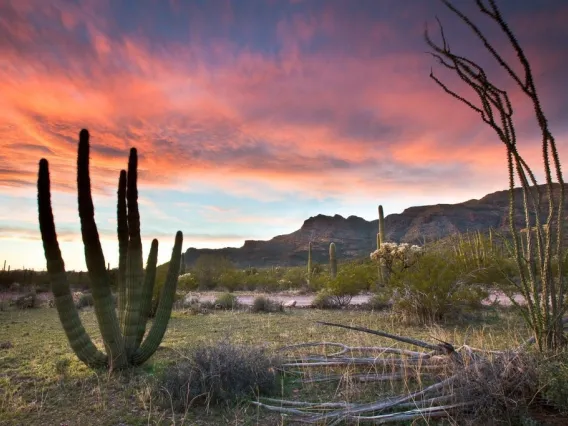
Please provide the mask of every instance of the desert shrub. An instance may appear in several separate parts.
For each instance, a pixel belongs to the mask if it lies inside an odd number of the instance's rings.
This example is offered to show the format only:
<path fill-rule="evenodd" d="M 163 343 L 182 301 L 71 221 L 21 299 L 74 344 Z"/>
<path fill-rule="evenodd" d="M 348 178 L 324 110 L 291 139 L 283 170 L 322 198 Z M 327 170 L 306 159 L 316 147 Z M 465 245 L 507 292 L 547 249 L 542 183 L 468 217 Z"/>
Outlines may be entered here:
<path fill-rule="evenodd" d="M 187 291 L 193 291 L 197 289 L 198 287 L 198 283 L 196 278 L 193 274 L 189 273 L 185 273 L 187 274 L 180 275 L 178 279 L 178 284 L 177 288 L 180 290 Z"/>
<path fill-rule="evenodd" d="M 214 304 L 215 307 L 220 309 L 229 310 L 236 309 L 238 306 L 238 301 L 237 296 L 231 293 L 223 293 L 216 298 Z"/>
<path fill-rule="evenodd" d="M 256 312 L 254 313 L 263 312 L 281 312 L 284 310 L 281 302 L 276 301 L 264 296 L 257 296 L 253 301 L 251 308 L 251 312 Z"/>
<path fill-rule="evenodd" d="M 90 293 L 81 293 L 78 299 L 75 303 L 77 309 L 81 309 L 85 307 L 94 306 L 94 299 L 92 294 Z"/>
<path fill-rule="evenodd" d="M 351 301 L 352 297 L 358 294 L 363 290 L 369 289 L 375 281 L 377 277 L 377 271 L 376 266 L 369 262 L 364 263 L 352 262 L 342 264 L 338 271 L 336 278 L 329 278 L 326 284 L 327 289 L 330 297 L 334 299 L 335 304 L 340 307 L 348 306 Z"/>
<path fill-rule="evenodd" d="M 36 285 L 35 288 L 36 293 L 46 293 L 50 291 L 50 287 L 49 283 L 44 284 Z"/>
<path fill-rule="evenodd" d="M 322 289 L 317 293 L 312 302 L 312 307 L 319 309 L 332 309 L 338 307 L 335 302 L 335 300 L 327 289 Z"/>
<path fill-rule="evenodd" d="M 198 283 L 198 288 L 208 290 L 214 289 L 219 283 L 219 279 L 222 274 L 235 268 L 231 261 L 224 257 L 214 254 L 203 254 L 197 259 L 192 269 L 192 272 L 196 278 Z"/>
<path fill-rule="evenodd" d="M 276 359 L 269 356 L 264 349 L 253 347 L 239 346 L 228 343 L 219 343 L 215 345 L 199 347 L 195 349 L 188 350 L 184 361 L 177 363 L 166 369 L 159 379 L 156 384 L 164 404 L 168 407 L 173 406 L 176 411 L 186 411 L 192 404 L 201 403 L 210 404 L 231 403 L 243 398 L 250 397 L 258 394 L 269 395 L 277 390 Z"/>
<path fill-rule="evenodd" d="M 379 311 L 389 309 L 392 305 L 389 294 L 386 292 L 381 292 L 373 295 L 368 301 L 368 302 L 362 305 L 363 308 L 373 311 Z"/>
<path fill-rule="evenodd" d="M 40 301 L 35 292 L 36 291 L 32 291 L 18 297 L 15 302 L 16 307 L 20 309 L 24 309 L 37 308 L 40 306 Z"/>
<path fill-rule="evenodd" d="M 288 288 L 299 288 L 307 285 L 308 280 L 307 279 L 307 269 L 303 267 L 292 267 L 286 269 L 284 274 L 282 278 L 288 282 Z"/>
<path fill-rule="evenodd" d="M 568 412 L 568 352 L 564 352 L 558 355 L 555 355 L 548 359 L 544 359 L 539 362 L 538 376 L 541 390 L 540 395 L 549 403 L 553 405 L 558 409 L 564 412 Z"/>
<path fill-rule="evenodd" d="M 412 267 L 393 272 L 390 276 L 388 284 L 393 302 L 393 308 L 395 312 L 402 314 L 405 319 L 422 323 L 442 320 L 449 315 L 459 314 L 467 310 L 480 307 L 482 300 L 488 297 L 488 292 L 481 286 L 471 280 L 471 276 L 465 273 L 450 250 L 437 250 L 424 252 L 419 259 Z"/>
<path fill-rule="evenodd" d="M 221 287 L 230 292 L 242 289 L 245 281 L 246 275 L 243 271 L 235 269 L 227 269 L 218 276 L 217 285 Z"/>
<path fill-rule="evenodd" d="M 0 312 L 4 311 L 8 311 L 10 306 L 10 301 L 7 299 L 0 299 Z"/>

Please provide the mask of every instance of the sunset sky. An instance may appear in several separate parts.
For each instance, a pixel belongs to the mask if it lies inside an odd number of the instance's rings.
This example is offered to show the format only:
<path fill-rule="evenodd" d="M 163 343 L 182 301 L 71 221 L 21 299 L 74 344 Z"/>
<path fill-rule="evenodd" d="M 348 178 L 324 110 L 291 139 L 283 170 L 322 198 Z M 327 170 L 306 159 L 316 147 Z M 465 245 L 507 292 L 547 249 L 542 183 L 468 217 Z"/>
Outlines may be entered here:
<path fill-rule="evenodd" d="M 428 55 L 423 33 L 426 21 L 437 40 L 436 16 L 440 17 L 453 50 L 479 61 L 503 88 L 511 91 L 522 152 L 542 177 L 537 126 L 529 105 L 484 51 L 481 42 L 437 0 L 0 0 L 0 257 L 14 268 L 46 269 L 37 216 L 36 185 L 39 159 L 49 160 L 56 226 L 67 269 L 84 269 L 83 248 L 79 232 L 76 186 L 76 154 L 79 129 L 86 128 L 91 132 L 91 167 L 97 223 L 108 263 L 117 266 L 116 191 L 120 169 L 126 167 L 129 147 L 136 146 L 139 153 L 139 189 L 145 257 L 152 237 L 160 239 L 160 264 L 169 258 L 176 230 L 184 232 L 184 248 L 241 246 L 245 239 L 266 239 L 298 229 L 306 218 L 319 214 L 355 215 L 375 220 L 378 203 L 383 205 L 387 215 L 414 205 L 460 202 L 508 187 L 504 147 L 474 112 L 447 95 L 429 78 L 430 68 L 462 94 L 472 95 Z M 568 2 L 564 0 L 499 0 L 503 12 L 531 61 L 542 103 L 564 160 L 568 146 Z M 515 59 L 504 40 L 468 0 L 453 1 L 486 30 L 507 58 Z"/>

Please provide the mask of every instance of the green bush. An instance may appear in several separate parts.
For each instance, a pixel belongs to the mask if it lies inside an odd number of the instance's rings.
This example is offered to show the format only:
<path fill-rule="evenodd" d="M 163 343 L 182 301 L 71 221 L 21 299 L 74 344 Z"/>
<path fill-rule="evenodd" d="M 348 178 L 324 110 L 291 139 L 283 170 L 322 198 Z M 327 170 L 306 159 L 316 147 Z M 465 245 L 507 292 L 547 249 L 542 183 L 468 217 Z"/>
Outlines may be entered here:
<path fill-rule="evenodd" d="M 224 257 L 214 254 L 205 254 L 198 257 L 191 271 L 195 276 L 198 283 L 198 288 L 204 290 L 210 290 L 216 288 L 219 284 L 219 280 L 222 274 L 229 271 L 234 270 L 234 266 L 231 261 Z"/>
<path fill-rule="evenodd" d="M 335 300 L 327 289 L 322 289 L 317 293 L 312 302 L 312 307 L 319 309 L 333 309 L 338 307 Z"/>
<path fill-rule="evenodd" d="M 541 392 L 540 393 L 545 400 L 563 412 L 568 413 L 568 352 L 564 352 L 549 359 L 544 359 L 539 362 L 539 370 L 538 372 Z"/>
<path fill-rule="evenodd" d="M 40 301 L 35 292 L 36 291 L 32 291 L 25 294 L 17 298 L 15 303 L 17 308 L 22 309 L 38 308 L 40 305 Z"/>
<path fill-rule="evenodd" d="M 223 293 L 216 298 L 214 304 L 216 308 L 227 310 L 238 309 L 238 301 L 237 297 L 233 294 L 229 293 Z"/>
<path fill-rule="evenodd" d="M 90 306 L 94 306 L 94 299 L 92 294 L 90 293 L 82 293 L 79 297 L 76 303 L 76 308 L 79 309 Z"/>
<path fill-rule="evenodd" d="M 485 288 L 472 280 L 472 276 L 463 270 L 462 266 L 450 250 L 433 250 L 424 252 L 419 261 L 409 268 L 392 274 L 389 279 L 389 287 L 393 301 L 393 307 L 394 311 L 402 314 L 405 319 L 425 323 L 443 320 L 449 315 L 458 315 L 467 310 L 480 307 L 482 300 L 489 296 Z"/>
<path fill-rule="evenodd" d="M 177 288 L 180 290 L 187 291 L 193 291 L 197 290 L 198 286 L 198 283 L 196 278 L 194 274 L 189 273 L 185 273 L 187 274 L 180 275 L 178 279 L 178 284 Z"/>
<path fill-rule="evenodd" d="M 220 274 L 217 282 L 219 286 L 226 290 L 230 292 L 235 291 L 242 289 L 246 278 L 247 277 L 244 271 L 233 269 L 228 269 Z"/>
<path fill-rule="evenodd" d="M 260 394 L 268 396 L 278 390 L 276 369 L 278 361 L 268 355 L 264 349 L 253 347 L 239 346 L 228 343 L 221 343 L 214 345 L 201 347 L 187 351 L 182 362 L 173 365 L 164 371 L 156 384 L 163 404 L 168 408 L 172 406 L 177 411 L 186 411 L 193 404 L 201 403 L 208 404 L 231 403 L 243 398 L 252 397 Z"/>
<path fill-rule="evenodd" d="M 256 313 L 261 312 L 283 312 L 284 308 L 282 303 L 273 300 L 264 296 L 256 296 L 251 307 L 251 311 Z"/>
<path fill-rule="evenodd" d="M 392 303 L 391 303 L 389 294 L 385 292 L 380 292 L 382 293 L 375 294 L 370 298 L 368 302 L 363 305 L 363 308 L 373 311 L 380 311 L 388 309 L 392 307 Z"/>
<path fill-rule="evenodd" d="M 334 298 L 334 303 L 340 307 L 348 306 L 351 301 L 352 297 L 364 290 L 368 290 L 375 282 L 377 278 L 377 267 L 370 262 L 361 263 L 355 262 L 350 262 L 340 265 L 336 278 L 329 278 L 326 287 L 328 289 L 330 297 Z"/>

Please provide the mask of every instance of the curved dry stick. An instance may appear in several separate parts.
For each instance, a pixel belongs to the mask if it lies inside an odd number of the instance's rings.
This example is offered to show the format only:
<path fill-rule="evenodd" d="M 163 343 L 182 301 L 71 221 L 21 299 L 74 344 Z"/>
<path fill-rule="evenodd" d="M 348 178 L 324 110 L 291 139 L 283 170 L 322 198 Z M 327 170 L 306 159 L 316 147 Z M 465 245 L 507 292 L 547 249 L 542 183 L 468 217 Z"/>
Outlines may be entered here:
<path fill-rule="evenodd" d="M 321 321 L 317 321 L 319 324 L 332 326 L 349 329 L 357 331 L 360 331 L 384 337 L 397 341 L 432 350 L 438 353 L 448 354 L 456 351 L 451 344 L 445 342 L 439 345 L 434 345 L 417 339 L 395 335 L 381 331 L 373 330 L 363 327 L 342 325 L 342 324 L 333 323 Z"/>

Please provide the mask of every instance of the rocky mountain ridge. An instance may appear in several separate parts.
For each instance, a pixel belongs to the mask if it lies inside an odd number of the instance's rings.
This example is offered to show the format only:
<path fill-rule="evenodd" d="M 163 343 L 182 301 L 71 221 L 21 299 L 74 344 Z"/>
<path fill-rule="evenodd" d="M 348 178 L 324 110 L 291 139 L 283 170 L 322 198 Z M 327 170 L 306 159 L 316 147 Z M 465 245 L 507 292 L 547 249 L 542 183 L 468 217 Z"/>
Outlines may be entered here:
<path fill-rule="evenodd" d="M 314 262 L 327 262 L 329 243 L 333 241 L 336 245 L 338 258 L 342 259 L 366 256 L 376 248 L 376 237 L 378 230 L 378 219 L 369 221 L 357 216 L 344 217 L 339 215 L 329 216 L 320 214 L 309 218 L 302 224 L 301 228 L 289 234 L 276 236 L 268 241 L 246 240 L 243 246 L 238 248 L 204 249 L 189 248 L 185 253 L 185 262 L 189 267 L 203 254 L 216 254 L 226 257 L 239 267 L 293 266 L 306 264 L 308 244 L 312 240 L 312 254 Z M 479 199 L 472 199 L 461 203 L 428 205 L 407 208 L 401 213 L 387 215 L 385 219 L 386 241 L 416 243 L 421 244 L 425 241 L 431 241 L 456 233 L 471 231 L 485 231 L 491 228 L 507 232 L 509 224 L 509 191 L 505 190 L 489 194 Z M 515 222 L 522 227 L 524 223 L 521 192 L 520 188 L 515 190 Z M 558 195 L 560 187 L 556 183 L 554 197 Z M 568 207 L 567 199 L 564 205 Z M 546 194 L 545 187 L 541 187 Z M 544 221 L 546 211 L 542 217 Z"/>

